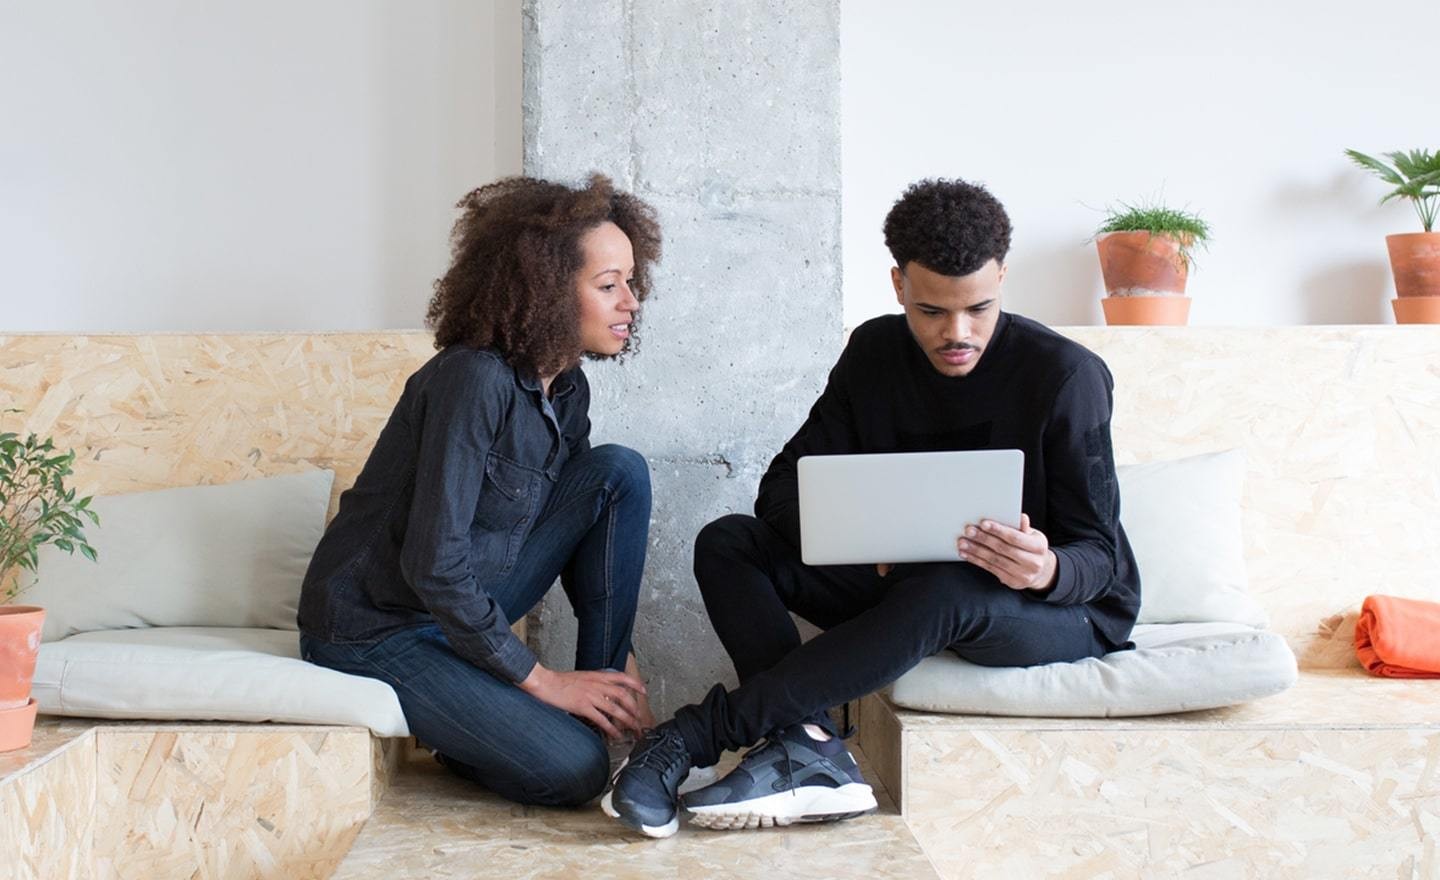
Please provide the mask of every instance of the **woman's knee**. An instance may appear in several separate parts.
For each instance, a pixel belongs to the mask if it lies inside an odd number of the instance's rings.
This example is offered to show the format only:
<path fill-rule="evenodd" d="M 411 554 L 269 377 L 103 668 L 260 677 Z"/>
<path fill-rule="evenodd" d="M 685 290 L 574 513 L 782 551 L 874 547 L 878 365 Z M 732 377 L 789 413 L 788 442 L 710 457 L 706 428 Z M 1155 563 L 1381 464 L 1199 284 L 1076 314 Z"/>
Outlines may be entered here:
<path fill-rule="evenodd" d="M 523 787 L 523 799 L 526 803 L 544 806 L 581 806 L 602 794 L 609 777 L 609 761 L 608 754 L 600 738 L 587 732 L 568 739 L 564 748 L 546 756 L 540 766 L 535 767 Z"/>
<path fill-rule="evenodd" d="M 602 471 L 606 475 L 608 483 L 616 489 L 636 493 L 643 493 L 647 499 L 650 493 L 650 471 L 647 459 L 637 451 L 618 444 L 605 444 L 593 448 L 586 453 L 592 465 Z"/>

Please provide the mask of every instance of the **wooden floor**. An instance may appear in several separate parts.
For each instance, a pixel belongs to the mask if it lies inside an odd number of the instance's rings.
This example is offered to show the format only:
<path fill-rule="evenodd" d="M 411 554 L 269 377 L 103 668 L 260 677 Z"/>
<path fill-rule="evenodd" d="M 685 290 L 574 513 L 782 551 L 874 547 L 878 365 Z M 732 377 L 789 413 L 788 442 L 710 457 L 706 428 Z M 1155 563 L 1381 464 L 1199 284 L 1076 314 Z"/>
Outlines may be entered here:
<path fill-rule="evenodd" d="M 938 876 L 884 789 L 872 779 L 881 808 L 877 813 L 842 823 L 750 831 L 713 832 L 683 826 L 672 839 L 653 840 L 634 834 L 602 814 L 597 804 L 574 810 L 520 807 L 452 776 L 434 763 L 406 764 L 334 875 L 337 880 L 404 877 L 594 878 L 684 877 L 689 878 L 932 878 Z M 730 755 L 722 770 L 738 758 Z"/>

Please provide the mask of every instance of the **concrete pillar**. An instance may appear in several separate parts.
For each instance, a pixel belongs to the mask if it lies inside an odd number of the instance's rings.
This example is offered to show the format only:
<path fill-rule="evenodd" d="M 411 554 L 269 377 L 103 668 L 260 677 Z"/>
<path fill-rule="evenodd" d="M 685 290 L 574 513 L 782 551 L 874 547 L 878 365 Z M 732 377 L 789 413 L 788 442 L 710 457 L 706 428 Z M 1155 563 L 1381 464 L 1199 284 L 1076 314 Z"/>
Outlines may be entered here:
<path fill-rule="evenodd" d="M 655 500 L 646 577 L 636 632 L 637 652 L 650 680 L 656 711 L 663 717 L 719 680 L 734 684 L 734 672 L 708 622 L 691 570 L 693 539 L 703 524 L 728 512 L 751 512 L 757 483 L 772 456 L 801 423 L 839 349 L 841 338 L 839 0 L 753 0 L 717 2 L 682 0 L 526 0 L 524 8 L 524 168 L 528 175 L 574 181 L 597 169 L 657 207 L 665 234 L 664 256 L 642 316 L 639 351 L 623 364 L 589 364 L 595 440 L 626 444 L 644 453 L 651 463 Z M 544 663 L 571 668 L 575 622 L 563 594 L 555 589 L 540 610 L 533 637 Z"/>

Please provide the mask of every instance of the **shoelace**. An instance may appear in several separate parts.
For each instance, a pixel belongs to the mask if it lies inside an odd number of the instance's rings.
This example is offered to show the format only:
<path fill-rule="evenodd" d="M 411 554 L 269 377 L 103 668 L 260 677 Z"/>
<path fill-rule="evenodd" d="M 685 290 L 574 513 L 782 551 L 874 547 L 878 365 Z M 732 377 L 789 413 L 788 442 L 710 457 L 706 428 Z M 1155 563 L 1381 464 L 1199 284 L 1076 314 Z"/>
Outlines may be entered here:
<path fill-rule="evenodd" d="M 653 729 L 645 731 L 646 747 L 634 760 L 634 765 L 652 769 L 664 774 L 672 771 L 682 763 L 683 756 L 672 750 L 666 755 L 665 744 L 677 738 L 677 735 L 667 732 L 662 733 Z"/>
<path fill-rule="evenodd" d="M 776 745 L 780 746 L 784 759 L 784 778 L 789 790 L 793 795 L 797 794 L 793 776 L 795 763 L 789 751 L 787 743 L 778 731 L 777 733 L 765 738 L 762 743 L 746 753 L 742 759 L 742 763 L 749 760 L 752 755 L 758 759 L 764 752 Z M 837 737 L 842 740 L 847 740 L 855 735 L 858 730 L 853 726 L 848 725 Z"/>

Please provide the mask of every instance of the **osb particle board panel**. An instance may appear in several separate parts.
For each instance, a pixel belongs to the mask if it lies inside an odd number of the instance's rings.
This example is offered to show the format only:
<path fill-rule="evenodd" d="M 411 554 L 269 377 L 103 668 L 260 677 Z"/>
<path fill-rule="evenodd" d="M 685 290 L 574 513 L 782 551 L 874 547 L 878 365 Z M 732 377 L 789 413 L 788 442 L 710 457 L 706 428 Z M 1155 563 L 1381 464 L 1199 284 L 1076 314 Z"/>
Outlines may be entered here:
<path fill-rule="evenodd" d="M 1064 731 L 974 730 L 967 735 L 917 736 L 908 744 L 907 821 L 943 878 L 1009 878 L 1264 877 L 1305 879 L 1371 877 L 1440 878 L 1440 732 L 1409 730 L 1244 731 L 1198 729 L 1143 731 Z"/>
<path fill-rule="evenodd" d="M 95 799 L 97 813 L 105 819 L 96 826 L 94 852 L 96 872 L 104 877 L 317 878 L 328 877 L 350 846 L 371 811 L 373 753 L 370 734 L 362 729 L 273 729 L 127 731 L 101 728 L 97 733 L 99 782 Z"/>
<path fill-rule="evenodd" d="M 397 737 L 389 738 L 371 737 L 370 810 L 373 811 L 378 806 L 405 762 L 414 742 L 410 737 Z"/>
<path fill-rule="evenodd" d="M 1069 328 L 1063 332 L 1103 355 L 1116 380 L 1114 438 L 1119 463 L 1165 459 L 1236 447 L 1245 448 L 1248 459 L 1244 527 L 1251 590 L 1270 612 L 1273 626 L 1288 638 L 1303 668 L 1351 666 L 1354 613 L 1366 594 L 1378 592 L 1440 600 L 1440 326 L 1278 327 L 1274 328 Z"/>
<path fill-rule="evenodd" d="M 593 804 L 574 809 L 524 807 L 510 803 L 477 785 L 450 774 L 431 761 L 407 766 L 334 875 L 335 880 L 390 880 L 394 878 L 530 878 L 550 880 L 644 880 L 648 878 L 864 878 L 918 880 L 937 876 L 911 833 L 882 790 L 877 792 L 878 812 L 854 821 L 745 832 L 712 832 L 683 825 L 678 834 L 661 842 L 640 837 L 607 817 Z M 722 772 L 733 766 L 739 756 L 731 752 L 721 760 Z M 857 753 L 863 772 L 870 773 L 863 753 Z"/>
<path fill-rule="evenodd" d="M 76 737 L 66 735 L 62 741 L 51 737 L 35 745 L 52 747 L 53 752 L 32 762 L 28 768 L 0 782 L 0 876 L 9 880 L 82 880 L 93 876 L 91 856 L 95 819 L 93 806 L 97 777 L 97 754 L 93 730 Z"/>
<path fill-rule="evenodd" d="M 410 374 L 435 353 L 429 333 L 396 331 L 386 333 L 78 336 L 48 335 L 0 336 L 0 409 L 19 408 L 25 413 L 0 416 L 6 424 L 55 435 L 58 443 L 78 449 L 77 484 L 83 492 L 117 493 L 175 486 L 220 483 L 318 468 L 336 470 L 335 496 L 352 484 Z"/>
<path fill-rule="evenodd" d="M 0 784 L 4 784 L 11 776 L 27 772 L 59 753 L 62 747 L 89 734 L 95 726 L 93 720 L 63 719 L 55 716 L 39 715 L 36 720 L 30 745 L 22 749 L 0 752 Z"/>

